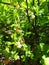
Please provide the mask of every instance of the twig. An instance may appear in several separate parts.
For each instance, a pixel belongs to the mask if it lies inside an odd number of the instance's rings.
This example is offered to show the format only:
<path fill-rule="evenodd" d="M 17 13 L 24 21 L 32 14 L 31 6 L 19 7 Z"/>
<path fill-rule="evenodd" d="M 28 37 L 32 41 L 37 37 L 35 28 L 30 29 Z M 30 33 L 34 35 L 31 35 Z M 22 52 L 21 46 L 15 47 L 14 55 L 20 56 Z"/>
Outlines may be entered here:
<path fill-rule="evenodd" d="M 2 2 L 0 2 L 1 3 L 6 5 L 10 5 L 10 3 Z M 15 7 L 17 6 L 13 5 L 11 6 Z"/>
<path fill-rule="evenodd" d="M 40 4 L 40 0 L 38 0 L 38 7 Z"/>
<path fill-rule="evenodd" d="M 27 0 L 26 1 L 27 8 L 26 9 L 28 21 L 30 22 L 30 18 L 28 12 L 28 4 Z"/>

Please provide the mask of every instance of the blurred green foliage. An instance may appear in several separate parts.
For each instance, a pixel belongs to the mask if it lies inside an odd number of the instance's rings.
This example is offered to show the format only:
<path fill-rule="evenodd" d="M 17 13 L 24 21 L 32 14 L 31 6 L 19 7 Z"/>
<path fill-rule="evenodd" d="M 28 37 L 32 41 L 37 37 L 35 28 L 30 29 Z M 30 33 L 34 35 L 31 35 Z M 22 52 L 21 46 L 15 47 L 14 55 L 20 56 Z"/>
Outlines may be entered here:
<path fill-rule="evenodd" d="M 0 57 L 2 61 L 3 56 L 5 60 L 6 59 L 13 60 L 13 59 L 16 60 L 20 59 L 24 65 L 49 65 L 49 0 L 0 0 Z M 3 65 L 1 62 L 0 65 Z"/>

